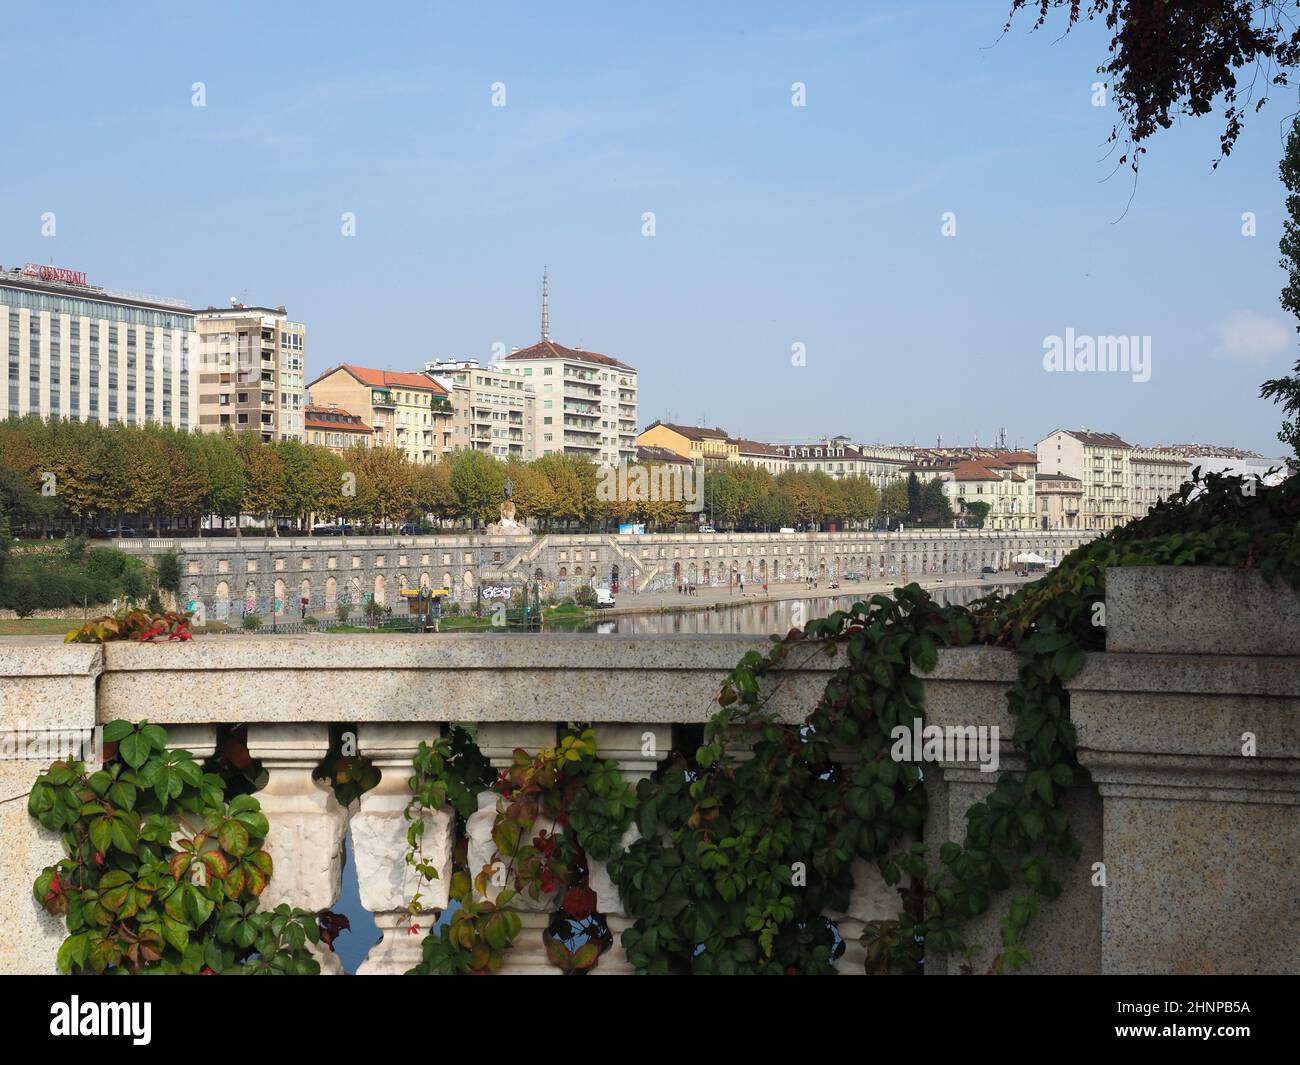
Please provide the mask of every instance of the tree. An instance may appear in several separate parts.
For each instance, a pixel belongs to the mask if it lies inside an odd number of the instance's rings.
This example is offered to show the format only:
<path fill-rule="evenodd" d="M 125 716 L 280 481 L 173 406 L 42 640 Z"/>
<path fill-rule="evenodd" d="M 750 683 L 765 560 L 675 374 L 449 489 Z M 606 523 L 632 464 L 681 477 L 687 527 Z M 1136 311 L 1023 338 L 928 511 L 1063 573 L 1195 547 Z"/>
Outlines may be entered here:
<path fill-rule="evenodd" d="M 242 507 L 244 491 L 244 478 L 242 465 L 235 449 L 233 432 L 228 429 L 219 434 L 206 434 L 201 437 L 204 462 L 207 475 L 207 486 L 203 503 L 206 513 L 218 515 L 223 521 L 232 514 L 237 516 Z"/>
<path fill-rule="evenodd" d="M 1283 223 L 1283 233 L 1279 245 L 1282 257 L 1280 264 L 1287 273 L 1287 282 L 1281 293 L 1280 302 L 1297 320 L 1297 331 L 1300 332 L 1300 117 L 1292 122 L 1279 170 L 1282 182 L 1287 191 L 1285 203 L 1287 216 Z M 1261 397 L 1271 399 L 1282 407 L 1285 419 L 1277 437 L 1291 448 L 1296 458 L 1300 460 L 1300 359 L 1291 374 L 1265 381 L 1261 387 Z"/>
<path fill-rule="evenodd" d="M 450 482 L 456 501 L 458 513 L 474 526 L 498 516 L 504 496 L 504 473 L 500 465 L 491 455 L 475 450 L 457 452 L 452 461 Z"/>
<path fill-rule="evenodd" d="M 1294 18 L 1300 7 L 1296 0 L 1199 0 L 1179 3 L 1124 0 L 1012 0 L 1004 32 L 1021 11 L 1036 12 L 1033 29 L 1043 26 L 1052 10 L 1065 10 L 1068 31 L 1085 13 L 1089 21 L 1102 18 L 1111 34 L 1108 61 L 1097 69 L 1105 77 L 1119 116 L 1110 139 L 1117 142 L 1122 135 L 1131 147 L 1117 160 L 1136 169 L 1145 141 L 1159 130 L 1169 128 L 1180 115 L 1195 116 L 1209 114 L 1221 100 L 1225 129 L 1220 138 L 1222 157 L 1230 154 L 1240 133 L 1249 107 L 1259 111 L 1267 97 L 1253 101 L 1257 80 L 1262 72 L 1265 92 L 1268 84 L 1287 85 L 1288 70 L 1300 61 L 1300 26 Z"/>
<path fill-rule="evenodd" d="M 951 524 L 953 517 L 951 506 L 944 491 L 944 483 L 940 478 L 936 477 L 926 484 L 922 492 L 921 511 L 921 520 L 927 524 Z"/>
<path fill-rule="evenodd" d="M 988 514 L 991 510 L 991 506 L 987 501 L 979 500 L 961 500 L 962 504 L 967 513 L 971 514 L 975 519 L 979 527 L 983 527 Z"/>
<path fill-rule="evenodd" d="M 906 482 L 907 500 L 906 515 L 910 521 L 918 521 L 923 510 L 923 489 L 917 476 L 914 472 L 909 474 Z"/>
<path fill-rule="evenodd" d="M 888 484 L 881 495 L 879 511 L 880 515 L 888 520 L 900 518 L 908 514 L 910 505 L 909 480 L 898 478 Z"/>
<path fill-rule="evenodd" d="M 274 444 L 263 443 L 256 432 L 246 431 L 235 435 L 235 448 L 241 464 L 244 482 L 243 509 L 262 518 L 264 527 L 274 527 L 274 515 L 280 510 L 283 490 L 283 469 Z"/>

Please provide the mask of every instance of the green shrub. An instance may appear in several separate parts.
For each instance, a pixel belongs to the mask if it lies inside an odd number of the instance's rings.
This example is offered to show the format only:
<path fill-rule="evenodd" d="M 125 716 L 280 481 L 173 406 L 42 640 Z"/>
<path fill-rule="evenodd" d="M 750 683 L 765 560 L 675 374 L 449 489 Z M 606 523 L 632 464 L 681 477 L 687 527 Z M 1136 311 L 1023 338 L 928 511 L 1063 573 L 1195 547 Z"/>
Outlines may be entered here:
<path fill-rule="evenodd" d="M 56 609 L 68 605 L 71 600 L 70 589 L 66 578 L 63 574 L 55 572 L 45 572 L 37 581 L 39 606 L 43 609 Z"/>
<path fill-rule="evenodd" d="M 86 572 L 91 579 L 106 582 L 115 587 L 119 587 L 122 579 L 130 564 L 130 557 L 117 549 L 96 547 L 89 550 L 86 561 Z"/>
<path fill-rule="evenodd" d="M 584 607 L 595 607 L 597 599 L 595 590 L 589 586 L 581 586 L 575 590 L 574 599 L 576 605 Z"/>
<path fill-rule="evenodd" d="M 24 574 L 10 580 L 5 588 L 4 605 L 13 610 L 19 618 L 30 617 L 39 606 L 39 591 L 34 578 Z"/>
<path fill-rule="evenodd" d="M 158 587 L 162 590 L 178 594 L 180 589 L 181 573 L 178 557 L 175 552 L 168 552 L 156 556 L 155 561 L 158 580 Z"/>
<path fill-rule="evenodd" d="M 148 596 L 151 590 L 149 582 L 142 571 L 136 567 L 127 570 L 122 581 L 122 590 L 127 597 L 133 600 L 143 600 Z"/>
<path fill-rule="evenodd" d="M 69 538 L 64 542 L 64 552 L 69 561 L 80 564 L 84 561 L 88 545 L 88 539 L 86 535 L 80 534 Z"/>
<path fill-rule="evenodd" d="M 255 631 L 261 628 L 262 622 L 260 615 L 255 612 L 244 613 L 241 623 L 242 628 L 247 631 Z"/>
<path fill-rule="evenodd" d="M 351 608 L 349 604 L 343 603 L 337 603 L 335 610 L 335 616 L 339 623 L 345 623 L 349 620 Z"/>

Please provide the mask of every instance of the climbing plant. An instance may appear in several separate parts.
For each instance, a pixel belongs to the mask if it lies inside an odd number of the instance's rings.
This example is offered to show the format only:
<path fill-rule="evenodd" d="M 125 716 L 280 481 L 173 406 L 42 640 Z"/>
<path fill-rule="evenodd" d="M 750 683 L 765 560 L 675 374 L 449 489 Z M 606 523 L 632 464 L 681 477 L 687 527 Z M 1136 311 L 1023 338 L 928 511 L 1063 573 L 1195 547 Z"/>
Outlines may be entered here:
<path fill-rule="evenodd" d="M 878 595 L 773 640 L 768 651 L 747 654 L 727 679 L 697 751 L 675 752 L 653 778 L 639 782 L 634 797 L 612 763 L 598 761 L 591 731 L 569 732 L 557 748 L 531 756 L 521 751 L 499 779 L 492 866 L 457 872 L 451 891 L 458 912 L 425 940 L 421 972 L 494 972 L 519 931 L 519 918 L 503 908 L 519 890 L 538 900 L 563 887 L 580 914 L 595 913 L 583 876 L 588 858 L 606 861 L 633 923 L 621 937 L 630 962 L 642 973 L 829 973 L 844 947 L 832 915 L 847 909 L 857 862 L 872 862 L 900 897 L 897 916 L 869 923 L 862 935 L 868 972 L 915 972 L 937 954 L 954 955 L 993 974 L 1029 964 L 1025 935 L 1041 906 L 1060 894 L 1062 870 L 1081 852 L 1067 813 L 1068 792 L 1086 780 L 1069 711 L 1069 682 L 1104 643 L 1105 576 L 1114 565 L 1213 565 L 1242 567 L 1300 587 L 1300 484 L 1294 479 L 1272 488 L 1255 479 L 1210 474 L 1137 520 L 1078 549 L 1045 577 L 1008 595 L 994 594 L 967 607 L 941 606 L 915 584 Z M 1022 664 L 1006 698 L 1024 771 L 1004 770 L 986 798 L 968 809 L 964 839 L 936 841 L 922 838 L 927 808 L 923 767 L 894 756 L 894 729 L 925 722 L 923 675 L 934 669 L 941 648 L 977 644 L 1011 648 Z M 823 655 L 837 663 L 817 703 L 800 723 L 782 720 L 769 707 L 786 674 Z M 977 959 L 967 936 L 968 921 L 998 906 L 1002 947 L 991 959 Z M 608 939 L 594 933 L 577 951 L 552 951 L 552 962 L 569 972 L 594 964 Z M 484 899 L 495 869 L 503 886 L 492 903 Z M 633 821 L 639 836 L 624 848 L 625 831 Z M 536 830 L 548 819 L 562 831 Z"/>
<path fill-rule="evenodd" d="M 545 748 L 533 755 L 516 749 L 511 766 L 489 780 L 498 797 L 491 833 L 492 859 L 474 870 L 463 845 L 448 890 L 454 906 L 449 918 L 429 931 L 422 944 L 422 959 L 412 974 L 494 973 L 522 929 L 521 918 L 509 905 L 520 893 L 537 902 L 554 898 L 559 909 L 543 935 L 549 960 L 564 972 L 584 972 L 592 967 L 612 940 L 590 885 L 589 850 L 596 857 L 612 856 L 633 815 L 634 799 L 615 762 L 598 758 L 592 728 L 570 729 L 554 748 Z M 476 792 L 467 786 L 465 766 L 478 767 L 463 738 L 458 752 L 453 741 L 443 737 L 431 745 L 421 744 L 411 780 L 412 802 L 407 806 L 409 862 L 421 875 L 420 887 L 438 874 L 419 853 L 425 813 L 449 803 L 462 821 L 477 804 Z M 423 909 L 418 889 L 411 907 L 412 915 Z"/>
<path fill-rule="evenodd" d="M 165 729 L 155 724 L 118 721 L 104 726 L 105 760 L 99 769 L 77 760 L 56 761 L 38 778 L 29 795 L 28 810 L 44 827 L 61 834 L 65 857 L 36 877 L 33 894 L 47 912 L 63 917 L 68 934 L 57 953 L 57 965 L 64 973 L 306 974 L 320 971 L 307 946 L 320 938 L 315 914 L 283 905 L 263 912 L 258 906 L 273 871 L 272 858 L 262 845 L 270 826 L 255 797 L 241 793 L 228 800 L 224 779 L 204 770 L 189 751 L 168 749 Z"/>

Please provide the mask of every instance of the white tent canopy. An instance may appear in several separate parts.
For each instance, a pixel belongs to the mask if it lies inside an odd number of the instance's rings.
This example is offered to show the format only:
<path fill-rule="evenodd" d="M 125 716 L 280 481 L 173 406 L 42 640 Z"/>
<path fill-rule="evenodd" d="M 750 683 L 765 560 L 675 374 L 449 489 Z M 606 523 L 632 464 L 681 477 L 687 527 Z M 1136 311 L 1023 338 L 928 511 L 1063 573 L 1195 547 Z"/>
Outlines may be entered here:
<path fill-rule="evenodd" d="M 1015 557 L 1014 562 L 1021 564 L 1039 564 L 1046 565 L 1049 561 L 1038 554 L 1031 552 L 1025 552 Z"/>

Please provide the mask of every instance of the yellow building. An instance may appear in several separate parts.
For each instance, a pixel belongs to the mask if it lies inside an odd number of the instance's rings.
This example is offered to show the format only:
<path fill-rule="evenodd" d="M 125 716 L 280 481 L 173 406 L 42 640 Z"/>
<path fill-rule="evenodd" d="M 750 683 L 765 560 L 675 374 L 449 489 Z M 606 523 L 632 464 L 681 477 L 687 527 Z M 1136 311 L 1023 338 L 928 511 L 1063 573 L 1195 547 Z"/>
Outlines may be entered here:
<path fill-rule="evenodd" d="M 340 407 L 357 415 L 374 430 L 373 446 L 402 450 L 411 462 L 427 464 L 437 461 L 438 456 L 451 448 L 451 404 L 446 388 L 422 374 L 381 370 L 343 364 L 324 373 L 308 386 L 313 404 Z"/>
<path fill-rule="evenodd" d="M 638 435 L 636 442 L 638 446 L 664 448 L 692 461 L 711 462 L 740 462 L 739 442 L 730 438 L 723 429 L 691 426 L 655 421 Z"/>

